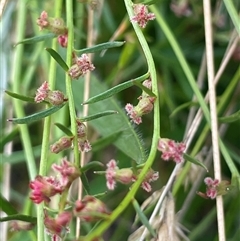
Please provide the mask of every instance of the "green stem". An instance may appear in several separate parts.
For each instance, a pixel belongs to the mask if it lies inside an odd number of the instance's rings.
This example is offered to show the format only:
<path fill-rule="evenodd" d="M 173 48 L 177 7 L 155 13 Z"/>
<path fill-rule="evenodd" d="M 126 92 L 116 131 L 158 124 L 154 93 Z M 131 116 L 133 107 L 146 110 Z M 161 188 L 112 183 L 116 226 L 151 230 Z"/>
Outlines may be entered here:
<path fill-rule="evenodd" d="M 67 58 L 66 62 L 68 66 L 72 66 L 72 52 L 74 48 L 73 47 L 74 34 L 73 15 L 73 6 L 72 1 L 66 1 L 67 20 L 68 36 Z M 66 90 L 68 98 L 69 105 L 69 109 L 71 125 L 71 130 L 74 136 L 78 135 L 77 134 L 76 117 L 75 106 L 72 89 L 72 81 L 69 75 L 66 72 Z M 80 158 L 78 148 L 77 138 L 74 138 L 73 142 L 74 146 L 74 160 L 75 164 L 79 167 L 80 165 Z"/>
<path fill-rule="evenodd" d="M 141 172 L 138 177 L 138 179 L 133 185 L 131 189 L 128 193 L 124 199 L 112 213 L 109 218 L 109 219 L 102 223 L 96 230 L 85 237 L 84 241 L 88 241 L 92 240 L 97 237 L 100 237 L 104 232 L 119 216 L 128 206 L 131 202 L 139 188 L 139 187 L 144 179 L 146 174 L 151 167 L 155 158 L 157 149 L 157 145 L 160 134 L 160 123 L 159 102 L 159 98 L 157 84 L 157 80 L 156 71 L 153 59 L 149 48 L 145 38 L 140 28 L 137 24 L 133 24 L 133 27 L 138 38 L 143 51 L 146 58 L 148 67 L 152 82 L 152 92 L 156 95 L 157 99 L 154 104 L 154 126 L 152 142 L 150 153 L 148 158 Z M 124 0 L 129 17 L 129 18 L 133 17 L 132 2 L 129 0 Z"/>
<path fill-rule="evenodd" d="M 35 162 L 35 158 L 33 152 L 28 127 L 27 125 L 20 125 L 19 127 L 24 150 L 25 154 L 28 171 L 31 180 L 32 179 L 33 180 L 37 174 L 37 170 Z M 24 45 L 20 45 L 16 47 L 16 53 L 13 65 L 14 66 L 13 71 L 13 92 L 19 93 L 21 88 L 20 87 L 21 74 L 22 70 L 22 64 L 21 66 L 24 47 Z M 18 39 L 17 38 L 16 42 L 20 41 L 24 38 L 26 23 L 26 18 L 27 10 L 26 3 L 25 1 L 21 1 L 20 3 L 19 1 L 19 9 L 17 19 L 17 31 L 16 35 Z M 13 103 L 14 103 L 14 107 L 17 118 L 21 118 L 25 116 L 25 114 L 22 102 L 14 98 Z"/>
<path fill-rule="evenodd" d="M 44 176 L 48 175 L 47 174 L 48 155 L 49 151 L 49 144 L 50 146 L 49 140 L 51 124 L 51 116 L 45 118 L 44 123 L 43 134 L 42 145 L 41 158 L 40 160 L 39 175 Z M 45 240 L 44 235 L 44 206 L 43 204 L 39 204 L 37 208 L 37 225 L 38 239 L 39 241 L 43 241 Z M 52 58 L 51 57 L 50 64 L 49 75 L 48 80 L 50 89 L 54 89 L 55 87 L 56 71 L 56 65 L 57 67 L 56 61 Z M 55 6 L 55 17 L 59 17 L 61 15 L 62 7 L 62 2 L 63 1 L 59 0 Z M 57 48 L 57 41 L 55 38 L 52 42 L 52 49 L 56 50 Z"/>

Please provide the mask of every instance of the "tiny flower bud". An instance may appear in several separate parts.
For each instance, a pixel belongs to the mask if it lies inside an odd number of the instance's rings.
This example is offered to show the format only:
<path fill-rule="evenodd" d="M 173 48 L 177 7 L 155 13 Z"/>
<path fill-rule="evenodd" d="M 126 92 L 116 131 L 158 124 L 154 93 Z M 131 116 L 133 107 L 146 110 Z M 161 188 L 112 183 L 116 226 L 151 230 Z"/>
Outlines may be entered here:
<path fill-rule="evenodd" d="M 72 214 L 71 213 L 66 211 L 61 213 L 55 218 L 53 218 L 47 215 L 47 213 L 45 210 L 44 224 L 47 230 L 48 234 L 49 234 L 53 237 L 57 238 L 58 237 L 62 238 L 63 237 L 69 232 L 69 228 L 68 226 L 71 220 L 72 216 Z M 52 240 L 56 240 L 58 239 L 54 239 Z"/>
<path fill-rule="evenodd" d="M 78 138 L 78 147 L 79 151 L 84 152 L 88 152 L 92 149 L 91 146 L 90 142 L 86 139 L 82 138 Z"/>
<path fill-rule="evenodd" d="M 73 64 L 69 69 L 68 71 L 68 75 L 73 79 L 77 79 L 84 74 L 83 73 L 82 71 L 77 64 Z"/>
<path fill-rule="evenodd" d="M 59 35 L 58 38 L 58 43 L 59 43 L 61 47 L 66 48 L 67 47 L 68 39 L 68 34 L 67 33 L 63 35 Z"/>
<path fill-rule="evenodd" d="M 74 180 L 80 176 L 80 172 L 78 167 L 77 169 L 77 166 L 70 162 L 65 158 L 63 158 L 62 161 L 61 165 L 53 164 L 52 167 L 55 171 L 57 171 L 61 174 L 61 178 L 60 181 L 62 185 L 62 186 L 69 187 Z"/>
<path fill-rule="evenodd" d="M 47 29 L 53 33 L 57 35 L 67 34 L 67 29 L 63 20 L 64 19 L 58 18 L 54 18 L 48 17 L 48 15 L 46 11 L 43 11 L 40 16 L 37 20 L 37 24 L 40 28 L 40 30 L 45 29 Z"/>
<path fill-rule="evenodd" d="M 64 95 L 61 91 L 55 90 L 57 91 L 49 91 L 47 96 L 46 101 L 47 101 L 53 105 L 61 105 L 65 100 Z"/>
<path fill-rule="evenodd" d="M 101 219 L 105 216 L 110 214 L 106 206 L 103 202 L 96 198 L 92 196 L 88 196 L 87 194 L 81 201 L 79 200 L 76 201 L 74 209 L 74 215 L 78 217 L 82 220 L 88 222 L 96 221 Z"/>
<path fill-rule="evenodd" d="M 50 146 L 50 149 L 52 153 L 56 153 L 56 154 L 60 152 L 61 151 L 65 150 L 71 147 L 72 145 L 72 143 L 73 137 L 65 136 L 63 137 L 55 143 L 54 144 Z"/>
<path fill-rule="evenodd" d="M 77 137 L 79 138 L 83 138 L 87 136 L 87 128 L 85 124 L 78 120 L 76 121 L 77 123 Z"/>

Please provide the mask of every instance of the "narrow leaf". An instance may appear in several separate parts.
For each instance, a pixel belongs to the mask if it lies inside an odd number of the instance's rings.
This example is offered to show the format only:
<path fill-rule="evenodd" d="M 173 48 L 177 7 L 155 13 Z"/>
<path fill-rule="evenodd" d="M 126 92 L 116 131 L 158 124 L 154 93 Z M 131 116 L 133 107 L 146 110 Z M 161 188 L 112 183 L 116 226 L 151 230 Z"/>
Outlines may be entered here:
<path fill-rule="evenodd" d="M 22 118 L 16 118 L 8 119 L 8 121 L 10 121 L 14 123 L 15 124 L 27 124 L 32 122 L 37 121 L 48 116 L 49 116 L 57 111 L 62 108 L 65 104 L 61 104 L 63 105 L 53 106 L 40 112 L 36 113 L 33 114 Z"/>
<path fill-rule="evenodd" d="M 184 156 L 183 154 L 185 160 L 200 166 L 203 167 L 208 173 L 208 170 L 206 166 L 201 162 L 185 153 L 184 152 Z"/>
<path fill-rule="evenodd" d="M 25 215 L 19 214 L 12 214 L 14 215 L 10 215 L 6 217 L 0 218 L 0 222 L 15 220 L 18 220 L 28 222 L 36 224 L 35 223 L 37 222 L 37 218 L 32 216 Z"/>
<path fill-rule="evenodd" d="M 138 82 L 142 82 L 143 81 L 149 77 L 149 73 L 147 73 L 135 79 L 131 80 L 128 81 L 118 85 L 110 89 L 109 89 L 98 95 L 90 98 L 82 104 L 89 104 L 97 102 L 108 98 L 134 85 L 134 83 Z"/>
<path fill-rule="evenodd" d="M 87 195 L 88 194 L 90 193 L 90 189 L 88 180 L 84 172 L 81 174 L 81 181 L 83 185 L 84 189 Z"/>
<path fill-rule="evenodd" d="M 23 95 L 18 94 L 7 90 L 5 90 L 5 93 L 14 98 L 17 99 L 28 102 L 34 103 L 35 101 L 34 102 L 34 97 L 31 97 Z"/>
<path fill-rule="evenodd" d="M 183 104 L 179 106 L 171 113 L 170 117 L 172 117 L 182 110 L 189 107 L 199 105 L 197 104 L 199 103 L 190 101 L 188 102 Z"/>
<path fill-rule="evenodd" d="M 72 132 L 70 131 L 72 130 L 70 130 L 65 126 L 59 123 L 53 123 L 61 130 L 68 136 L 74 136 Z"/>
<path fill-rule="evenodd" d="M 104 166 L 103 163 L 97 161 L 93 161 L 91 162 L 90 162 L 85 165 L 81 168 L 81 171 L 84 172 L 88 171 L 90 169 L 98 167 L 103 167 Z"/>
<path fill-rule="evenodd" d="M 149 222 L 147 218 L 143 212 L 142 211 L 137 201 L 136 200 L 135 198 L 132 202 L 137 214 L 138 214 L 139 218 L 144 226 L 148 229 L 149 233 L 154 237 L 156 237 L 156 234 L 153 228 Z"/>
<path fill-rule="evenodd" d="M 46 48 L 46 49 L 50 54 L 63 69 L 66 73 L 67 72 L 69 68 L 66 63 L 62 58 L 56 51 L 51 48 Z"/>
<path fill-rule="evenodd" d="M 225 123 L 229 123 L 237 121 L 240 119 L 240 110 L 231 115 L 224 117 L 220 117 L 219 120 L 220 122 Z"/>
<path fill-rule="evenodd" d="M 93 53 L 99 51 L 105 50 L 111 48 L 118 47 L 122 46 L 125 42 L 126 41 L 114 41 L 112 42 L 108 42 L 99 44 L 92 47 L 82 49 L 78 50 L 76 50 L 74 51 L 80 54 L 87 53 Z"/>
<path fill-rule="evenodd" d="M 35 36 L 31 38 L 27 38 L 21 41 L 16 43 L 14 46 L 15 47 L 20 44 L 32 44 L 36 43 L 49 39 L 55 38 L 56 36 L 56 35 L 52 33 L 48 33 L 48 34 L 41 35 L 39 36 Z"/>
<path fill-rule="evenodd" d="M 117 111 L 109 110 L 110 111 L 105 111 L 95 114 L 80 118 L 78 119 L 82 122 L 85 122 L 100 118 L 105 116 L 114 114 L 118 114 L 118 113 Z"/>
<path fill-rule="evenodd" d="M 6 198 L 1 195 L 3 194 L 0 194 L 0 198 L 1 210 L 4 212 L 8 215 L 10 215 L 17 214 L 18 212 Z"/>
<path fill-rule="evenodd" d="M 155 97 L 157 96 L 148 88 L 140 83 L 139 83 L 135 81 L 133 81 L 133 84 L 139 87 L 140 88 L 150 96 Z"/>

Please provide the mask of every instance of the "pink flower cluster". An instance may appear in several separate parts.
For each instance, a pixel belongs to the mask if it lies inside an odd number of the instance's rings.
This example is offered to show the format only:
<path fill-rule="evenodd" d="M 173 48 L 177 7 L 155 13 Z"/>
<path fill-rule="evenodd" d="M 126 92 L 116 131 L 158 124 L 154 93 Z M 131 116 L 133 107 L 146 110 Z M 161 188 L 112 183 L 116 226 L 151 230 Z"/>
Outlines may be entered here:
<path fill-rule="evenodd" d="M 73 211 L 75 216 L 79 217 L 82 220 L 86 222 L 90 222 L 100 220 L 105 214 L 105 216 L 110 214 L 110 213 L 105 204 L 100 200 L 92 196 L 86 195 L 82 200 L 78 200 L 75 202 L 75 206 Z"/>
<path fill-rule="evenodd" d="M 54 18 L 48 17 L 48 13 L 45 11 L 43 11 L 40 15 L 36 22 L 40 29 L 40 31 L 44 29 L 46 29 L 55 34 L 58 35 L 58 42 L 60 45 L 61 46 L 65 48 L 67 47 L 68 39 L 68 31 L 62 18 Z"/>
<path fill-rule="evenodd" d="M 155 99 L 155 97 L 153 97 L 149 96 L 146 92 L 143 91 L 141 96 L 138 97 L 139 102 L 138 102 L 137 106 L 133 106 L 132 104 L 128 103 L 126 104 L 125 109 L 127 113 L 127 114 L 135 124 L 140 125 L 138 124 L 142 123 L 142 116 L 151 112 L 152 111 L 154 106 L 153 106 Z M 152 80 L 148 79 L 143 82 L 143 85 L 149 89 L 151 89 L 152 85 L 151 86 L 151 81 Z"/>
<path fill-rule="evenodd" d="M 173 140 L 162 138 L 160 138 L 158 144 L 158 150 L 162 152 L 161 158 L 166 161 L 172 160 L 177 163 L 180 163 L 184 161 L 183 155 L 186 148 L 186 147 L 185 143 L 182 142 L 178 143 Z"/>
<path fill-rule="evenodd" d="M 53 91 L 52 92 L 49 88 L 49 85 L 47 81 L 45 81 L 37 90 L 35 97 L 35 99 L 34 99 L 36 103 L 40 103 L 41 102 L 46 101 L 52 104 L 53 105 L 58 105 L 62 104 L 66 100 L 63 93 L 57 90 Z"/>
<path fill-rule="evenodd" d="M 149 20 L 153 20 L 155 19 L 155 15 L 152 13 L 148 13 L 148 10 L 146 5 L 140 4 L 135 4 L 133 7 L 133 9 L 135 16 L 134 15 L 131 19 L 131 22 L 136 22 L 141 28 L 145 28 Z"/>
<path fill-rule="evenodd" d="M 205 193 L 199 192 L 197 192 L 198 195 L 204 198 L 209 199 L 214 199 L 219 195 L 225 195 L 230 191 L 232 187 L 230 182 L 226 180 L 222 180 L 221 182 L 217 179 L 213 179 L 209 177 L 206 177 L 204 180 L 204 181 L 206 185 L 206 191 Z"/>
<path fill-rule="evenodd" d="M 74 164 L 70 162 L 65 158 L 64 158 L 61 165 L 52 164 L 52 168 L 60 173 L 60 180 L 55 177 L 42 176 L 38 175 L 35 179 L 35 180 L 30 182 L 29 186 L 32 190 L 32 192 L 30 198 L 34 203 L 38 204 L 44 201 L 45 203 L 49 203 L 50 201 L 50 197 L 51 197 L 57 194 L 61 194 L 66 188 L 68 188 L 75 179 L 80 176 L 80 174 L 79 170 Z"/>
<path fill-rule="evenodd" d="M 73 61 L 73 65 L 70 68 L 68 72 L 69 76 L 73 79 L 77 79 L 82 76 L 86 74 L 89 71 L 93 71 L 95 68 L 93 64 L 91 62 L 87 54 L 83 54 L 79 57 L 78 57 L 74 55 Z"/>
<path fill-rule="evenodd" d="M 107 165 L 107 169 L 105 173 L 106 178 L 107 182 L 106 184 L 108 189 L 113 191 L 116 185 L 116 181 L 124 184 L 129 184 L 136 181 L 138 176 L 134 174 L 131 168 L 127 168 L 119 169 L 115 160 L 111 159 L 108 163 Z M 151 169 L 146 175 L 146 176 L 141 186 L 145 191 L 149 192 L 151 191 L 151 187 L 150 183 L 155 181 L 159 178 L 158 172 L 156 172 Z M 141 170 L 139 170 L 140 174 Z"/>
<path fill-rule="evenodd" d="M 206 196 L 212 199 L 216 198 L 217 194 L 217 187 L 219 184 L 219 180 L 215 179 L 214 181 L 212 178 L 208 177 L 207 176 L 204 180 L 205 184 L 207 185 Z"/>
<path fill-rule="evenodd" d="M 89 152 L 91 149 L 91 145 L 87 138 L 87 128 L 85 124 L 78 120 L 76 121 L 77 125 L 77 133 L 78 147 L 79 151 L 84 152 Z"/>

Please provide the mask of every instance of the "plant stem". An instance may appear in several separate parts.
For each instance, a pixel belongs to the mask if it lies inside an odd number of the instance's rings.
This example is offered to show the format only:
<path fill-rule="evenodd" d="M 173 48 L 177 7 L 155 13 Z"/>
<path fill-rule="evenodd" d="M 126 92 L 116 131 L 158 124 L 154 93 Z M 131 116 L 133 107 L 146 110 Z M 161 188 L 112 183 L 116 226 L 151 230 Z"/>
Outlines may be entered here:
<path fill-rule="evenodd" d="M 73 5 L 72 1 L 66 1 L 66 12 L 67 18 L 68 38 L 67 54 L 67 58 L 66 62 L 69 67 L 72 65 L 72 57 L 73 45 L 74 35 L 73 14 Z M 67 72 L 66 74 L 66 89 L 69 105 L 69 110 L 71 125 L 71 130 L 74 136 L 77 136 L 76 115 L 75 109 L 75 105 L 72 90 L 72 81 Z M 74 163 L 79 167 L 80 165 L 80 161 L 79 163 L 80 158 L 78 148 L 77 138 L 74 138 L 73 142 L 74 146 Z"/>
<path fill-rule="evenodd" d="M 157 145 L 160 134 L 160 121 L 159 102 L 159 98 L 157 84 L 157 80 L 156 71 L 153 59 L 149 48 L 145 38 L 140 28 L 137 24 L 132 24 L 139 41 L 142 48 L 147 61 L 147 63 L 152 82 L 152 92 L 156 95 L 157 99 L 154 103 L 154 123 L 152 143 L 148 159 L 147 159 L 144 167 L 139 175 L 137 181 L 133 185 L 128 193 L 124 199 L 112 213 L 106 221 L 104 222 L 94 231 L 85 237 L 84 241 L 90 241 L 97 237 L 100 237 L 102 234 L 114 221 L 128 206 L 131 202 L 139 187 L 144 179 L 146 174 L 151 167 L 155 158 L 157 150 Z M 127 11 L 128 12 L 129 18 L 133 17 L 132 2 L 129 0 L 124 0 Z"/>
<path fill-rule="evenodd" d="M 206 51 L 207 66 L 208 74 L 208 85 L 209 91 L 210 109 L 211 125 L 212 137 L 213 155 L 214 169 L 215 179 L 221 180 L 221 172 L 220 155 L 219 151 L 218 132 L 217 112 L 216 103 L 216 97 L 214 81 L 214 74 L 213 51 L 212 29 L 211 18 L 211 8 L 209 0 L 203 0 L 204 16 L 205 33 Z M 224 218 L 223 201 L 222 196 L 217 196 L 216 199 L 217 216 L 218 222 L 218 232 L 220 241 L 225 241 L 225 231 Z"/>

